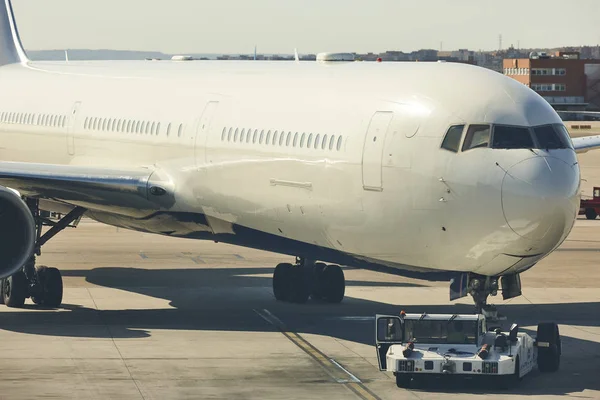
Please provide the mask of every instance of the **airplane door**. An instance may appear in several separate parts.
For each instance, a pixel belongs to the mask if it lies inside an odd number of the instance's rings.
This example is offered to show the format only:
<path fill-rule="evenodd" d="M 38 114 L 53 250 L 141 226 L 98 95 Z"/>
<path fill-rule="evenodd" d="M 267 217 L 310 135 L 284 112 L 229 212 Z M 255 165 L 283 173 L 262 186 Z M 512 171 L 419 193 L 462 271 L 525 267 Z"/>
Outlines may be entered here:
<path fill-rule="evenodd" d="M 195 156 L 197 164 L 204 164 L 206 161 L 206 146 L 210 129 L 217 109 L 219 104 L 219 101 L 210 101 L 206 105 L 201 118 L 197 131 L 195 143 Z"/>
<path fill-rule="evenodd" d="M 71 114 L 69 118 L 69 122 L 67 132 L 67 149 L 68 155 L 75 155 L 75 146 L 74 137 L 75 123 L 81 106 L 81 102 L 77 101 L 73 106 L 71 110 Z"/>
<path fill-rule="evenodd" d="M 383 191 L 382 180 L 382 168 L 383 148 L 387 131 L 393 116 L 393 112 L 376 112 L 373 116 L 370 122 L 364 143 L 362 163 L 363 186 L 364 190 Z"/>

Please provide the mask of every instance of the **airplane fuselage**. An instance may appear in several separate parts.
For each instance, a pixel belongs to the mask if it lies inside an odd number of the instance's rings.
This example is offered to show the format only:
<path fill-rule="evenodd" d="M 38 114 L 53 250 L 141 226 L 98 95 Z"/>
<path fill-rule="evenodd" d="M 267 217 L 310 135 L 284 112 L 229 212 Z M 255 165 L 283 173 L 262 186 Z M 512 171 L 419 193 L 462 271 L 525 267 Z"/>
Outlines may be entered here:
<path fill-rule="evenodd" d="M 156 207 L 114 207 L 109 204 L 68 201 L 88 208 L 87 216 L 105 223 L 146 232 L 226 242 L 313 259 L 359 266 L 382 266 L 427 273 L 454 271 L 493 275 L 526 270 L 563 242 L 574 223 L 579 201 L 579 170 L 573 149 L 495 149 L 489 147 L 453 152 L 440 147 L 450 126 L 480 124 L 530 127 L 562 123 L 559 117 L 542 98 L 518 82 L 482 68 L 444 63 L 151 62 L 87 62 L 14 64 L 0 67 L 0 160 L 7 161 L 110 168 L 147 167 L 171 186 L 175 201 Z M 58 205 L 62 198 L 49 198 Z"/>

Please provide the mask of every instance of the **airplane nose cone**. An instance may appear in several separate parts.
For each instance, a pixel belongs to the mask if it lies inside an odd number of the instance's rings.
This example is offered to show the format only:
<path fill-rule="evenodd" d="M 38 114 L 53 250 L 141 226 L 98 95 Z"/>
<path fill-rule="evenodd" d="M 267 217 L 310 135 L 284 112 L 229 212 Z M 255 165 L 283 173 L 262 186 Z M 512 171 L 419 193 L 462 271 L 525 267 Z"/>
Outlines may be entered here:
<path fill-rule="evenodd" d="M 562 242 L 572 227 L 579 209 L 578 189 L 579 185 L 579 170 L 577 165 L 571 165 L 557 157 L 549 157 L 537 156 L 520 162 L 510 168 L 505 174 L 502 185 L 502 205 L 505 219 L 512 230 L 518 235 L 534 242 L 545 241 L 550 248 Z"/>

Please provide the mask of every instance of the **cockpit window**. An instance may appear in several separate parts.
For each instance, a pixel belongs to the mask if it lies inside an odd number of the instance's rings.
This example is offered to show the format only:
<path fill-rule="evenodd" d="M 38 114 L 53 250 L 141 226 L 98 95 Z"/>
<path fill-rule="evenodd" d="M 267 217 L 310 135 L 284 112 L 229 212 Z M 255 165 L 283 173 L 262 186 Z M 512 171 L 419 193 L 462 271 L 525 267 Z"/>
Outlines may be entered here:
<path fill-rule="evenodd" d="M 453 152 L 458 152 L 460 146 L 460 142 L 462 137 L 462 133 L 464 129 L 464 125 L 456 125 L 450 127 L 447 132 L 444 139 L 441 147 L 445 149 L 449 150 Z"/>
<path fill-rule="evenodd" d="M 496 125 L 494 126 L 493 135 L 492 148 L 497 149 L 529 149 L 534 148 L 533 140 L 529 128 L 497 125 Z"/>
<path fill-rule="evenodd" d="M 463 144 L 462 151 L 465 151 L 471 149 L 483 147 L 488 147 L 490 139 L 490 125 L 470 125 L 466 136 Z"/>
<path fill-rule="evenodd" d="M 563 125 L 557 124 L 555 125 L 547 125 L 535 127 L 533 129 L 537 139 L 540 149 L 545 149 L 549 150 L 554 149 L 566 149 L 571 148 L 571 143 L 568 136 L 568 133 Z"/>

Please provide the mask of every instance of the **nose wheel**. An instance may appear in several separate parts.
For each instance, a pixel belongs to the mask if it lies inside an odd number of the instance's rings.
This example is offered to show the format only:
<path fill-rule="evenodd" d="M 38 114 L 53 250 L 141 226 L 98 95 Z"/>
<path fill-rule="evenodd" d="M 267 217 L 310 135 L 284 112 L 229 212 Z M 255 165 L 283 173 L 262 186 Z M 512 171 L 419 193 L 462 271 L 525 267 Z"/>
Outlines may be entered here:
<path fill-rule="evenodd" d="M 339 265 L 328 265 L 318 262 L 317 263 L 303 259 L 298 259 L 295 264 L 287 263 L 278 264 L 273 275 L 273 292 L 276 300 L 286 302 L 302 304 L 307 302 L 309 297 L 321 302 L 334 303 L 339 303 L 343 300 L 345 292 L 345 280 L 343 272 Z"/>
<path fill-rule="evenodd" d="M 473 275 L 469 277 L 468 292 L 472 297 L 475 303 L 476 313 L 481 313 L 485 310 L 490 308 L 491 306 L 487 304 L 487 298 L 490 296 L 496 296 L 499 288 L 498 278 L 494 277 L 490 277 Z"/>

